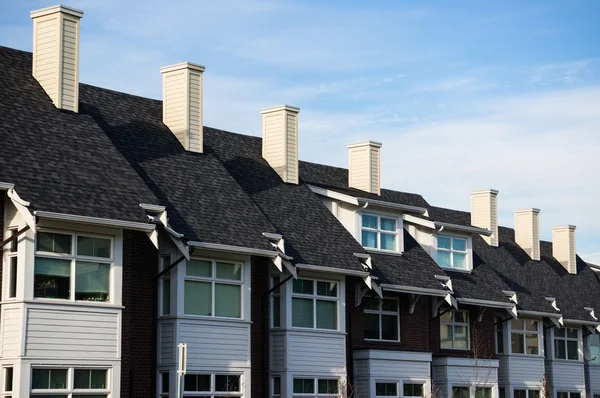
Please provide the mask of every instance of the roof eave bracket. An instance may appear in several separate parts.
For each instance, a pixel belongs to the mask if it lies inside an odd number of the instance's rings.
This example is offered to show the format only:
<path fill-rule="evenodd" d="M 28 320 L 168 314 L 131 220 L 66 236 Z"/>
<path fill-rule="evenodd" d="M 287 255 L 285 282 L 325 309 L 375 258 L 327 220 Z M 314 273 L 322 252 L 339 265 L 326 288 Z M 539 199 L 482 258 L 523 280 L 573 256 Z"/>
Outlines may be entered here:
<path fill-rule="evenodd" d="M 7 190 L 7 194 L 13 204 L 16 208 L 18 212 L 23 218 L 25 222 L 30 228 L 35 235 L 36 232 L 36 218 L 31 212 L 29 208 L 30 202 L 22 200 L 14 189 L 15 188 L 11 188 Z"/>

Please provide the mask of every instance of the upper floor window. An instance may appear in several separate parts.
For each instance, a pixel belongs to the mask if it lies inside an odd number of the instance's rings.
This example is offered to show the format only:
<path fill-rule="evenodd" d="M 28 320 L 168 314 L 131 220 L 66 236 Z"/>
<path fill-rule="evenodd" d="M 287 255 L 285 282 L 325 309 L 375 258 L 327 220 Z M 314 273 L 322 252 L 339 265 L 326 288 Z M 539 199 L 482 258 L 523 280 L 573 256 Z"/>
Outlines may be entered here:
<path fill-rule="evenodd" d="M 112 262 L 113 238 L 49 232 L 38 232 L 36 242 L 36 254 L 34 270 L 34 297 L 53 298 L 88 301 L 105 302 L 110 301 L 110 273 Z"/>
<path fill-rule="evenodd" d="M 496 353 L 499 354 L 503 354 L 504 352 L 504 339 L 503 322 L 502 317 L 496 317 L 495 320 L 495 331 L 496 349 Z"/>
<path fill-rule="evenodd" d="M 8 265 L 9 263 L 8 272 L 9 287 L 8 290 L 8 298 L 15 298 L 17 293 L 17 271 L 18 259 L 17 255 L 18 253 L 17 246 L 18 242 L 18 238 L 14 238 L 8 246 Z M 17 229 L 10 229 L 9 231 L 10 237 L 14 237 L 17 233 Z"/>
<path fill-rule="evenodd" d="M 437 235 L 437 262 L 441 267 L 454 268 L 456 269 L 467 270 L 471 268 L 469 262 L 468 253 L 468 239 L 460 237 L 443 235 Z"/>
<path fill-rule="evenodd" d="M 539 336 L 538 321 L 529 319 L 522 319 L 514 320 L 511 321 L 511 350 L 513 354 L 520 354 L 539 355 Z"/>
<path fill-rule="evenodd" d="M 338 309 L 339 295 L 338 282 L 330 281 L 320 281 L 308 279 L 293 279 L 292 296 L 292 326 L 297 327 L 338 330 Z"/>
<path fill-rule="evenodd" d="M 187 262 L 184 286 L 184 314 L 236 318 L 241 318 L 243 274 L 243 267 L 241 263 L 233 263 L 221 261 L 194 259 Z"/>
<path fill-rule="evenodd" d="M 394 298 L 385 298 L 382 300 L 376 299 L 372 299 L 366 303 L 364 308 L 365 320 L 364 335 L 365 339 L 392 341 L 399 341 L 399 310 L 398 299 Z"/>
<path fill-rule="evenodd" d="M 280 275 L 272 275 L 270 281 L 271 281 L 270 286 L 271 289 L 277 286 L 277 288 L 271 293 L 270 301 L 271 299 L 271 328 L 279 328 L 280 326 L 281 311 L 280 300 L 281 296 L 280 295 L 280 291 L 278 286 L 280 283 Z"/>
<path fill-rule="evenodd" d="M 161 315 L 170 315 L 171 299 L 171 287 L 170 272 L 166 272 L 161 278 L 160 282 L 161 290 L 160 294 L 161 298 L 160 303 Z M 165 255 L 160 257 L 161 267 L 160 265 L 161 272 L 166 269 L 170 266 L 170 255 Z"/>
<path fill-rule="evenodd" d="M 363 214 L 361 232 L 362 246 L 369 248 L 391 251 L 399 251 L 399 231 L 400 231 L 398 219 L 395 217 L 387 217 L 369 214 Z"/>
<path fill-rule="evenodd" d="M 589 353 L 588 357 L 588 361 L 593 364 L 600 364 L 600 334 L 595 333 L 588 335 L 588 341 L 587 339 Z"/>
<path fill-rule="evenodd" d="M 566 328 L 554 329 L 554 354 L 556 359 L 579 360 L 579 328 L 570 328 Z"/>
<path fill-rule="evenodd" d="M 441 348 L 469 350 L 469 313 L 465 311 L 450 310 L 440 315 L 440 340 Z"/>

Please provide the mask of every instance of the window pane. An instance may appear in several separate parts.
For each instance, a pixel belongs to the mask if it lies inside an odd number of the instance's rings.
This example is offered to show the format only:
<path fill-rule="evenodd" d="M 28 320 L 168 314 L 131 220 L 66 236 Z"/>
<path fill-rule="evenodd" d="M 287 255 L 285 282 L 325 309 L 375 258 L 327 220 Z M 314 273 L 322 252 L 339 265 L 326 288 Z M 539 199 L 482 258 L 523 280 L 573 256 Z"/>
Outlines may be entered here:
<path fill-rule="evenodd" d="M 422 395 L 422 385 L 418 384 L 404 384 L 404 396 L 407 397 L 421 397 Z"/>
<path fill-rule="evenodd" d="M 515 319 L 511 320 L 511 329 L 516 330 L 521 330 L 524 328 L 523 325 L 523 320 L 513 320 Z"/>
<path fill-rule="evenodd" d="M 211 375 L 194 375 L 186 374 L 184 380 L 184 391 L 211 391 Z"/>
<path fill-rule="evenodd" d="M 537 355 L 539 354 L 538 345 L 538 335 L 536 334 L 527 334 L 526 337 L 526 353 L 532 355 Z"/>
<path fill-rule="evenodd" d="M 32 389 L 46 389 L 50 388 L 50 369 L 32 369 Z"/>
<path fill-rule="evenodd" d="M 314 282 L 311 280 L 300 279 L 297 279 L 293 280 L 293 293 L 303 294 L 307 294 L 312 295 L 314 292 Z"/>
<path fill-rule="evenodd" d="M 381 249 L 386 250 L 396 250 L 396 235 L 381 233 Z"/>
<path fill-rule="evenodd" d="M 384 311 L 397 312 L 398 308 L 398 301 L 395 299 L 384 299 L 382 303 L 382 310 Z"/>
<path fill-rule="evenodd" d="M 376 396 L 393 396 L 393 397 L 397 396 L 397 384 L 395 383 L 376 383 Z M 406 384 L 405 386 L 405 392 L 406 390 Z"/>
<path fill-rule="evenodd" d="M 491 388 L 476 388 L 475 398 L 491 398 L 492 394 L 490 393 L 492 392 Z"/>
<path fill-rule="evenodd" d="M 5 376 L 4 391 L 9 392 L 11 392 L 13 388 L 13 368 L 11 367 L 7 367 L 9 368 L 5 368 Z"/>
<path fill-rule="evenodd" d="M 538 321 L 534 320 L 525 320 L 524 322 L 526 326 L 527 330 L 532 331 L 538 331 Z M 531 391 L 533 391 L 532 389 Z"/>
<path fill-rule="evenodd" d="M 466 253 L 455 253 L 457 252 L 453 253 L 453 258 L 454 260 L 453 267 L 459 269 L 466 269 L 467 267 L 467 257 Z"/>
<path fill-rule="evenodd" d="M 469 389 L 468 387 L 453 387 L 452 390 L 452 398 L 469 398 L 470 394 Z"/>
<path fill-rule="evenodd" d="M 390 231 L 396 231 L 396 221 L 395 219 L 381 218 L 381 230 Z"/>
<path fill-rule="evenodd" d="M 37 235 L 37 251 L 51 252 L 61 254 L 71 254 L 71 235 L 59 234 L 43 232 L 39 232 Z"/>
<path fill-rule="evenodd" d="M 375 232 L 367 231 L 363 230 L 362 233 L 362 246 L 372 248 L 377 248 L 377 233 Z"/>
<path fill-rule="evenodd" d="M 280 395 L 281 393 L 281 382 L 280 377 L 273 377 L 273 395 Z"/>
<path fill-rule="evenodd" d="M 272 312 L 273 320 L 273 327 L 280 327 L 280 316 L 281 312 L 280 305 L 280 298 L 279 296 L 275 296 L 274 298 L 273 296 L 273 314 Z"/>
<path fill-rule="evenodd" d="M 10 274 L 9 291 L 9 298 L 12 298 L 16 297 L 17 281 L 17 277 L 18 267 L 17 269 L 18 260 L 16 256 L 12 256 L 14 257 L 10 257 L 10 263 L 9 270 Z"/>
<path fill-rule="evenodd" d="M 186 275 L 191 276 L 206 277 L 208 278 L 212 277 L 212 262 L 203 260 L 189 260 L 186 265 Z"/>
<path fill-rule="evenodd" d="M 468 242 L 464 239 L 462 239 L 454 238 L 452 241 L 453 246 L 453 250 L 460 251 L 466 251 L 466 242 Z"/>
<path fill-rule="evenodd" d="M 379 328 L 379 315 L 375 314 L 365 313 L 364 330 L 364 339 L 380 339 Z"/>
<path fill-rule="evenodd" d="M 292 326 L 299 327 L 305 327 L 312 328 L 314 320 L 313 307 L 313 299 L 292 298 Z"/>
<path fill-rule="evenodd" d="M 108 301 L 109 297 L 110 275 L 110 265 L 108 264 L 84 262 L 78 262 L 76 263 L 75 296 L 76 300 L 95 301 Z"/>
<path fill-rule="evenodd" d="M 35 297 L 70 299 L 70 282 L 71 262 L 68 260 L 62 260 L 42 258 L 36 258 L 34 267 L 35 271 L 34 279 Z"/>
<path fill-rule="evenodd" d="M 467 312 L 463 311 L 454 311 L 454 318 L 455 322 L 460 323 L 467 323 L 468 321 Z"/>
<path fill-rule="evenodd" d="M 441 251 L 437 251 L 437 261 L 440 266 L 445 267 L 451 267 L 451 253 L 449 252 Z"/>
<path fill-rule="evenodd" d="M 169 372 L 165 372 L 161 373 L 161 392 L 164 393 L 169 393 Z"/>
<path fill-rule="evenodd" d="M 565 337 L 565 330 L 566 329 L 562 328 L 561 329 L 555 328 L 554 331 L 555 336 L 558 337 Z"/>
<path fill-rule="evenodd" d="M 318 382 L 318 394 L 337 394 L 338 386 L 338 381 L 336 380 L 325 380 L 319 379 Z"/>
<path fill-rule="evenodd" d="M 555 340 L 555 358 L 560 359 L 566 359 L 566 345 L 564 340 Z"/>
<path fill-rule="evenodd" d="M 50 388 L 55 389 L 63 389 L 67 388 L 67 369 L 50 369 Z"/>
<path fill-rule="evenodd" d="M 440 320 L 445 322 L 449 322 L 453 320 L 453 311 L 446 311 L 440 315 Z"/>
<path fill-rule="evenodd" d="M 215 375 L 215 391 L 224 392 L 240 392 L 240 375 Z"/>
<path fill-rule="evenodd" d="M 86 256 L 109 258 L 111 257 L 111 240 L 109 239 L 82 236 L 78 236 L 77 241 L 77 255 Z"/>
<path fill-rule="evenodd" d="M 216 277 L 220 279 L 225 279 L 241 281 L 241 264 L 236 264 L 224 263 L 216 262 Z"/>
<path fill-rule="evenodd" d="M 364 305 L 363 308 L 367 310 L 375 310 L 375 311 L 379 310 L 380 300 L 376 298 L 372 298 L 368 299 L 364 299 L 367 300 Z"/>
<path fill-rule="evenodd" d="M 529 390 L 528 393 L 528 398 L 539 398 L 540 396 L 540 391 L 538 390 Z"/>
<path fill-rule="evenodd" d="M 10 243 L 8 247 L 9 251 L 9 253 L 13 253 L 17 252 L 18 242 L 19 238 L 14 238 Z M 10 230 L 10 237 L 15 236 L 17 232 L 17 230 Z"/>
<path fill-rule="evenodd" d="M 336 297 L 337 297 L 337 283 L 335 282 L 328 282 L 318 281 L 317 284 L 317 295 L 321 296 Z"/>
<path fill-rule="evenodd" d="M 194 315 L 212 315 L 212 288 L 211 283 L 186 280 L 184 286 L 184 313 Z"/>
<path fill-rule="evenodd" d="M 170 313 L 170 279 L 163 279 L 162 282 L 162 314 L 165 315 L 169 315 Z"/>
<path fill-rule="evenodd" d="M 570 398 L 581 398 L 581 393 L 573 392 L 570 393 Z"/>
<path fill-rule="evenodd" d="M 293 382 L 293 392 L 296 393 L 305 393 L 309 394 L 314 393 L 314 380 L 312 379 L 294 379 Z"/>
<path fill-rule="evenodd" d="M 377 229 L 377 217 L 375 216 L 367 215 L 363 215 L 362 218 L 362 225 L 363 227 Z"/>
<path fill-rule="evenodd" d="M 574 360 L 578 360 L 579 359 L 578 348 L 578 342 L 576 341 L 567 341 L 567 345 L 568 359 Z"/>
<path fill-rule="evenodd" d="M 440 236 L 438 236 L 437 241 L 438 245 L 438 249 L 439 248 L 450 250 L 451 248 L 451 239 L 446 237 Z"/>
<path fill-rule="evenodd" d="M 382 315 L 382 340 L 398 340 L 398 317 L 394 315 Z"/>
<path fill-rule="evenodd" d="M 573 338 L 577 339 L 578 337 L 578 329 L 572 328 L 568 328 L 567 331 L 567 337 L 569 338 Z"/>
<path fill-rule="evenodd" d="M 455 336 L 454 338 L 455 346 L 454 348 L 462 349 L 466 349 L 468 348 L 468 344 L 467 327 L 463 326 L 455 326 L 454 329 Z"/>
<path fill-rule="evenodd" d="M 316 304 L 317 310 L 317 328 L 322 329 L 326 329 L 337 330 L 337 301 L 331 301 L 317 300 Z"/>
<path fill-rule="evenodd" d="M 526 390 L 516 389 L 514 391 L 514 398 L 527 398 L 526 396 L 527 392 Z"/>
<path fill-rule="evenodd" d="M 440 330 L 440 339 L 441 347 L 444 348 L 453 348 L 452 338 L 453 334 L 453 330 L 451 325 L 441 325 Z"/>
<path fill-rule="evenodd" d="M 236 285 L 218 284 L 215 284 L 215 316 L 239 318 L 241 317 L 241 285 Z"/>
<path fill-rule="evenodd" d="M 524 354 L 525 350 L 523 334 L 519 333 L 512 333 L 511 336 L 511 345 L 512 353 L 517 353 Z"/>
<path fill-rule="evenodd" d="M 90 385 L 90 375 L 91 371 L 89 370 L 79 369 L 75 369 L 74 372 L 74 388 L 77 389 L 87 389 L 91 388 Z"/>
<path fill-rule="evenodd" d="M 569 398 L 569 393 L 567 392 L 557 392 L 557 398 Z"/>

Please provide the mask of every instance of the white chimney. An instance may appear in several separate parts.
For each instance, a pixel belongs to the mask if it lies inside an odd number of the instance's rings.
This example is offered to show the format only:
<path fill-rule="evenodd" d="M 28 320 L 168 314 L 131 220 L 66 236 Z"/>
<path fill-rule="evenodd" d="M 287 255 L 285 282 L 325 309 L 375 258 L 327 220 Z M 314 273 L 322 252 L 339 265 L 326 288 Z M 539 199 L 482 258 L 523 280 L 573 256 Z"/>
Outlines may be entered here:
<path fill-rule="evenodd" d="M 532 260 L 539 261 L 540 259 L 540 239 L 539 216 L 540 210 L 535 208 L 514 211 L 514 217 L 515 239 L 516 243 L 529 255 Z"/>
<path fill-rule="evenodd" d="M 493 232 L 491 236 L 483 236 L 483 239 L 491 246 L 497 247 L 499 245 L 498 228 L 498 191 L 491 189 L 475 191 L 470 193 L 471 197 L 471 224 L 476 227 L 485 228 Z"/>
<path fill-rule="evenodd" d="M 566 226 L 554 227 L 552 229 L 552 254 L 555 259 L 560 262 L 567 271 L 572 274 L 577 274 L 576 257 L 576 238 L 575 231 L 576 227 L 571 225 Z"/>
<path fill-rule="evenodd" d="M 374 141 L 358 142 L 347 146 L 349 153 L 349 172 L 348 181 L 349 187 L 358 189 L 375 194 L 380 195 L 380 149 L 382 144 Z"/>
<path fill-rule="evenodd" d="M 262 156 L 279 175 L 285 183 L 289 183 L 298 184 L 299 177 L 298 168 L 298 120 L 299 108 L 287 105 L 282 105 L 261 109 L 263 137 L 262 144 Z"/>
<path fill-rule="evenodd" d="M 187 151 L 203 153 L 202 91 L 204 66 L 186 62 L 160 68 L 163 78 L 163 122 L 177 138 Z"/>
<path fill-rule="evenodd" d="M 33 20 L 33 61 L 32 74 L 47 93 L 57 108 L 71 111 L 78 112 L 79 92 L 79 62 L 80 20 L 83 16 L 83 11 L 59 5 L 30 12 L 30 16 Z"/>

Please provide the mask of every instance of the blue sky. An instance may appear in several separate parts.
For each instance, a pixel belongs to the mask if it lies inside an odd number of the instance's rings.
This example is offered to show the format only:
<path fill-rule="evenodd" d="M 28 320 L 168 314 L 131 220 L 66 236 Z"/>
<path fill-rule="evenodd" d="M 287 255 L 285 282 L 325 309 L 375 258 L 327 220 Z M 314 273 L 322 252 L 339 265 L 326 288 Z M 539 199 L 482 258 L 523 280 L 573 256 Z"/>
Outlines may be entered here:
<path fill-rule="evenodd" d="M 513 209 L 539 207 L 543 239 L 551 239 L 550 226 L 576 224 L 578 252 L 589 261 L 600 263 L 600 85 L 600 2 L 594 1 L 476 1 L 429 2 L 419 1 L 291 1 L 279 0 L 235 1 L 77 0 L 64 3 L 85 11 L 81 27 L 81 82 L 159 99 L 162 93 L 159 67 L 187 60 L 205 65 L 204 124 L 243 133 L 261 135 L 259 108 L 284 103 L 300 106 L 300 158 L 340 166 L 347 166 L 346 143 L 370 138 L 382 142 L 382 183 L 384 187 L 423 194 L 431 204 L 468 210 L 470 190 L 485 188 L 500 189 L 500 220 L 503 225 L 513 226 Z M 51 1 L 0 1 L 0 45 L 32 50 L 30 10 L 55 4 Z"/>

